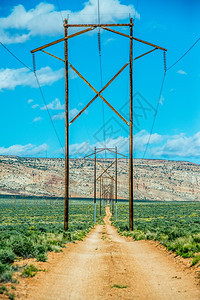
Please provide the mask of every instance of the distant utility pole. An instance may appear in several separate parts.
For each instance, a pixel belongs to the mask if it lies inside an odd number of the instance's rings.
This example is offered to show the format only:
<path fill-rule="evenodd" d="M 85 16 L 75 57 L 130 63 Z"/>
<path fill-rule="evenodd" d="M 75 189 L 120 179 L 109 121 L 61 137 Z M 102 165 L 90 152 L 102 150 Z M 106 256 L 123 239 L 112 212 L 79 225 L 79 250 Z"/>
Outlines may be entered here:
<path fill-rule="evenodd" d="M 64 26 L 64 31 L 65 33 L 64 38 L 57 40 L 43 46 L 36 48 L 30 52 L 34 55 L 38 51 L 42 51 L 47 54 L 65 63 L 65 202 L 64 225 L 64 231 L 68 230 L 68 226 L 69 200 L 69 92 L 68 71 L 69 65 L 76 73 L 96 94 L 96 95 L 77 115 L 70 123 L 71 124 L 99 97 L 129 126 L 129 222 L 130 230 L 133 230 L 133 162 L 133 40 L 146 44 L 155 48 L 139 56 L 134 58 L 136 60 L 158 49 L 165 51 L 167 51 L 166 49 L 161 47 L 137 38 L 133 36 L 133 20 L 134 19 L 130 18 L 130 23 L 124 24 L 68 24 L 67 19 L 65 19 Z M 86 33 L 95 29 L 96 28 L 100 28 L 130 39 L 130 55 L 129 62 L 125 64 L 113 78 L 98 92 L 71 64 L 68 59 L 68 40 L 82 34 Z M 130 71 L 129 69 L 130 77 L 130 99 L 129 122 L 102 96 L 102 93 L 115 79 L 129 64 Z M 44 49 L 64 41 L 65 47 L 65 59 L 62 59 L 44 50 Z M 110 27 L 130 27 L 130 35 L 112 29 Z M 69 35 L 67 30 L 70 28 L 82 28 L 80 27 L 87 28 L 76 33 Z"/>
<path fill-rule="evenodd" d="M 100 191 L 99 195 L 100 203 L 100 216 L 101 214 L 101 204 L 103 194 L 105 199 L 106 192 L 107 193 L 109 193 L 109 200 L 112 201 L 112 214 L 114 211 L 114 205 L 113 188 L 114 182 L 115 184 L 115 220 L 117 220 L 117 163 L 118 155 L 127 158 L 126 156 L 122 154 L 117 152 L 117 147 L 113 148 L 108 148 L 106 147 L 102 148 L 98 148 L 94 147 L 94 152 L 84 157 L 85 159 L 94 156 L 94 222 L 96 222 L 96 197 L 97 193 L 96 189 L 97 185 L 97 181 L 100 181 Z M 104 167 L 102 163 L 97 160 L 97 154 L 103 153 L 101 152 L 108 152 L 114 154 L 115 154 L 115 158 L 112 162 L 108 164 L 106 168 Z M 103 186 L 103 178 L 105 178 L 105 175 L 111 180 L 111 184 L 106 186 L 105 183 Z M 115 172 L 114 170 L 115 175 L 113 176 L 109 173 L 109 169 L 114 165 L 115 165 Z M 102 172 L 98 177 L 97 175 L 97 165 L 101 168 Z"/>
<path fill-rule="evenodd" d="M 96 223 L 96 162 L 97 158 L 96 155 L 97 151 L 95 146 L 94 155 L 94 223 Z"/>

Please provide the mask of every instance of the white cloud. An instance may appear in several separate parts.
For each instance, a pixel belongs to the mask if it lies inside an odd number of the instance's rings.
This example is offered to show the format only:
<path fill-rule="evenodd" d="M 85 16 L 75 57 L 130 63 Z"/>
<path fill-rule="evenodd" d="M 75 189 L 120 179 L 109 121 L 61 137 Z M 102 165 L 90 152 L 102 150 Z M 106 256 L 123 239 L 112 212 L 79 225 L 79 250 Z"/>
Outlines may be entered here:
<path fill-rule="evenodd" d="M 187 73 L 186 72 L 182 70 L 178 70 L 177 73 L 183 75 L 187 75 Z"/>
<path fill-rule="evenodd" d="M 111 42 L 116 40 L 113 38 L 108 38 L 104 43 L 104 45 L 106 45 Z"/>
<path fill-rule="evenodd" d="M 94 150 L 94 147 L 104 147 L 113 148 L 117 146 L 119 152 L 123 154 L 128 154 L 129 149 L 128 147 L 129 143 L 129 139 L 130 138 L 121 136 L 114 139 L 115 138 L 108 138 L 105 142 L 99 142 L 92 144 L 88 142 L 84 142 L 79 144 L 78 143 L 70 145 L 70 155 L 72 156 L 79 157 L 84 156 L 88 154 Z M 134 141 L 134 149 L 138 151 L 144 151 L 144 148 L 147 143 L 149 139 L 149 134 L 147 131 L 143 130 L 135 134 L 133 139 Z M 151 136 L 150 145 L 154 145 L 158 144 L 163 141 L 163 137 L 156 133 Z"/>
<path fill-rule="evenodd" d="M 70 67 L 69 71 L 69 75 L 70 79 L 73 79 L 71 80 L 78 78 L 79 77 L 76 72 L 72 69 Z"/>
<path fill-rule="evenodd" d="M 79 112 L 79 109 L 78 111 L 75 107 L 74 109 L 71 109 L 69 113 L 69 117 L 70 119 L 75 117 Z"/>
<path fill-rule="evenodd" d="M 17 34 L 12 34 L 8 31 L 1 27 L 1 24 L 0 27 L 0 38 L 2 43 L 5 44 L 13 44 L 22 43 L 26 42 L 29 38 L 30 37 L 30 33 L 28 34 L 20 34 L 22 35 L 15 33 Z"/>
<path fill-rule="evenodd" d="M 150 140 L 149 139 L 149 134 L 146 130 L 142 130 L 133 136 L 135 137 L 133 138 L 134 142 L 134 146 L 135 150 L 139 150 L 142 151 L 144 150 L 144 146 L 149 142 L 149 146 L 150 145 L 158 144 L 163 141 L 164 137 L 163 136 L 156 133 L 152 134 Z"/>
<path fill-rule="evenodd" d="M 65 119 L 65 112 L 61 112 L 63 113 L 59 113 L 55 115 L 53 115 L 52 119 L 55 120 L 61 120 Z"/>
<path fill-rule="evenodd" d="M 41 68 L 41 69 L 37 71 L 37 76 L 41 86 L 47 85 L 51 85 L 55 82 L 63 78 L 64 76 L 64 68 L 62 68 L 58 70 L 55 71 L 51 69 L 51 68 L 47 66 L 48 67 Z M 35 84 L 37 83 L 33 84 L 33 88 L 34 87 L 38 86 Z"/>
<path fill-rule="evenodd" d="M 164 102 L 164 98 L 162 94 L 159 100 L 159 102 L 162 106 Z"/>
<path fill-rule="evenodd" d="M 35 100 L 32 99 L 30 99 L 27 101 L 29 105 L 31 103 Z"/>
<path fill-rule="evenodd" d="M 183 133 L 176 135 L 169 136 L 161 135 L 156 133 L 152 134 L 150 139 L 147 157 L 152 157 L 162 159 L 162 158 L 175 159 L 177 158 L 182 159 L 195 158 L 199 158 L 200 148 L 200 131 L 195 134 L 190 136 L 185 136 L 187 135 Z M 82 143 L 78 143 L 70 145 L 70 155 L 73 157 L 82 157 L 93 152 L 94 147 L 102 147 L 106 146 L 111 148 L 117 146 L 120 153 L 127 155 L 129 150 L 128 147 L 129 142 L 129 138 L 121 136 L 115 139 L 110 138 L 106 140 L 105 144 L 102 142 L 97 142 L 92 144 L 88 141 Z M 143 130 L 134 135 L 134 151 L 141 153 L 143 153 L 147 144 L 149 140 L 149 132 Z"/>
<path fill-rule="evenodd" d="M 60 100 L 56 98 L 55 100 L 50 103 L 46 106 L 41 107 L 40 109 L 42 110 L 46 110 L 48 108 L 50 110 L 61 110 L 65 109 L 65 105 L 63 104 L 61 104 Z"/>
<path fill-rule="evenodd" d="M 105 141 L 105 143 L 103 142 L 98 142 L 94 144 L 90 144 L 89 142 L 78 143 L 70 145 L 70 156 L 75 157 L 82 157 L 87 155 L 93 152 L 94 151 L 94 147 L 99 147 L 97 148 L 106 147 L 113 148 L 116 146 L 118 147 L 118 151 L 122 153 L 127 154 L 128 152 L 128 139 L 129 138 L 120 136 L 119 138 L 113 139 L 110 138 Z"/>
<path fill-rule="evenodd" d="M 200 148 L 200 132 L 198 132 L 192 136 L 187 137 L 184 133 L 181 134 L 168 137 L 167 141 L 161 146 L 159 147 L 155 147 L 148 152 L 155 156 L 160 157 L 179 157 L 188 158 L 190 157 L 199 158 Z"/>
<path fill-rule="evenodd" d="M 35 123 L 42 120 L 42 118 L 41 117 L 37 117 L 33 119 L 34 124 Z"/>
<path fill-rule="evenodd" d="M 98 142 L 94 145 L 93 146 L 93 150 L 95 146 L 100 148 L 100 147 L 104 146 L 109 148 L 113 148 L 117 146 L 118 147 L 118 151 L 123 153 L 127 153 L 128 151 L 128 139 L 129 141 L 128 137 L 118 136 L 120 137 L 114 138 L 116 139 L 112 138 L 109 138 L 105 141 L 105 145 L 104 142 Z"/>
<path fill-rule="evenodd" d="M 31 106 L 33 107 L 31 108 L 35 109 L 40 106 L 37 104 L 35 104 Z"/>
<path fill-rule="evenodd" d="M 12 69 L 6 68 L 8 69 L 0 69 L 0 91 L 5 90 L 3 89 L 9 90 L 13 90 L 18 86 L 22 86 L 37 87 L 37 85 L 34 74 L 30 71 L 25 68 L 16 69 Z M 47 85 L 51 85 L 55 82 L 59 80 L 64 77 L 64 69 L 61 69 L 54 71 L 49 67 L 47 66 L 48 67 L 44 67 L 37 71 L 38 80 L 39 80 L 41 86 Z"/>
<path fill-rule="evenodd" d="M 5 147 L 0 147 L 0 155 L 8 155 L 25 156 L 32 156 L 37 155 L 44 152 L 48 150 L 48 146 L 47 144 L 43 144 L 38 146 L 31 144 L 27 144 L 25 145 L 13 145 L 7 148 Z"/>
<path fill-rule="evenodd" d="M 55 35 L 63 34 L 63 25 L 60 16 L 60 12 L 55 10 L 55 6 L 49 3 L 41 2 L 34 8 L 27 10 L 21 4 L 14 7 L 10 15 L 9 16 L 0 18 L 0 39 L 4 44 L 18 43 L 22 43 L 34 36 L 41 35 L 57 36 Z M 131 15 L 135 15 L 139 20 L 140 16 L 139 13 L 135 11 L 133 5 L 125 5 L 121 4 L 120 0 L 101 0 L 100 2 L 101 22 L 115 22 L 123 20 Z M 78 11 L 74 11 L 66 10 L 61 12 L 64 18 L 70 17 L 70 23 L 97 23 L 97 7 L 98 3 L 97 0 L 88 0 L 84 5 L 83 9 Z M 18 29 L 21 33 L 15 33 Z"/>
<path fill-rule="evenodd" d="M 61 120 L 65 119 L 65 112 L 60 112 L 62 113 L 57 114 L 52 117 L 53 120 Z M 73 118 L 78 114 L 79 110 L 78 110 L 75 108 L 69 111 L 69 119 L 72 119 Z"/>

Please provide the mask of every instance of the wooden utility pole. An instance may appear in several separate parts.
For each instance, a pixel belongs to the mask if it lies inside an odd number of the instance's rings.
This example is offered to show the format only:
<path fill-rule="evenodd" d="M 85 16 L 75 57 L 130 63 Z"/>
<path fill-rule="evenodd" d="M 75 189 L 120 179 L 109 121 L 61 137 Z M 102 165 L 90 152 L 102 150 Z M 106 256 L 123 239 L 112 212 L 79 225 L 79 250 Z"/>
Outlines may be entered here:
<path fill-rule="evenodd" d="M 115 155 L 115 221 L 117 221 L 117 147 L 115 147 L 116 152 Z"/>
<path fill-rule="evenodd" d="M 133 230 L 133 38 L 132 40 L 133 34 L 133 20 L 134 19 L 130 18 L 130 66 L 130 105 L 129 110 L 130 108 L 129 117 L 129 220 L 130 230 Z"/>
<path fill-rule="evenodd" d="M 95 146 L 94 159 L 94 223 L 96 223 L 96 148 Z"/>
<path fill-rule="evenodd" d="M 65 33 L 65 202 L 64 221 L 64 230 L 66 231 L 68 230 L 68 226 L 69 218 L 68 219 L 69 213 L 69 94 L 68 75 L 68 34 L 67 19 L 65 19 L 64 27 Z"/>
<path fill-rule="evenodd" d="M 101 204 L 102 200 L 102 177 L 100 177 L 100 216 L 101 214 L 101 206 L 102 202 Z"/>

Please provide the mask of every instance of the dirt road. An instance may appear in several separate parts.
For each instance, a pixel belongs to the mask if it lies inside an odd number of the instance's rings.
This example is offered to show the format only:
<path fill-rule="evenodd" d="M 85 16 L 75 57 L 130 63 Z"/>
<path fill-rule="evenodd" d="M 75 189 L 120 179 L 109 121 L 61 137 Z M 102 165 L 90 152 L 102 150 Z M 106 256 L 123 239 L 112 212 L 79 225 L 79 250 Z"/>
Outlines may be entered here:
<path fill-rule="evenodd" d="M 106 224 L 96 226 L 83 242 L 79 242 L 76 244 L 71 244 L 64 250 L 62 254 L 56 254 L 48 264 L 48 272 L 41 272 L 34 278 L 29 281 L 28 288 L 21 299 L 40 300 L 63 300 L 118 299 L 151 299 L 155 300 L 159 299 L 166 300 L 186 299 L 191 300 L 200 299 L 200 287 L 188 271 L 183 271 L 180 266 L 175 264 L 168 255 L 146 241 L 132 241 L 120 236 L 110 224 L 109 218 L 111 213 L 107 206 L 107 215 L 104 220 Z"/>

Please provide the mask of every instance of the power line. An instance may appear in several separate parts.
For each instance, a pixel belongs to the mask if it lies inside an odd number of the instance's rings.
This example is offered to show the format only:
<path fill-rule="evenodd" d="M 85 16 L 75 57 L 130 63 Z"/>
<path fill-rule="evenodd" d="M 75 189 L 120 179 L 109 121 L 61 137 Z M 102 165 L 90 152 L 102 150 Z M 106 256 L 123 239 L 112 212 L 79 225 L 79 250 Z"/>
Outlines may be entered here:
<path fill-rule="evenodd" d="M 99 58 L 100 74 L 101 86 L 101 90 L 103 86 L 103 81 L 102 68 L 102 64 L 101 47 L 101 34 L 100 30 L 101 30 L 99 26 L 98 35 L 98 42 Z M 102 104 L 103 120 L 103 133 L 104 145 L 105 143 L 105 119 L 104 104 L 102 99 Z M 99 0 L 98 1 L 98 24 L 100 25 L 101 20 L 100 17 L 100 4 Z"/>
<path fill-rule="evenodd" d="M 159 106 L 161 97 L 164 84 L 167 71 L 169 70 L 177 64 L 182 58 L 186 56 L 195 45 L 199 42 L 200 38 L 200 36 L 185 53 L 174 63 L 168 68 L 166 68 L 166 54 L 164 50 L 164 74 L 161 86 L 161 88 L 157 105 L 156 110 L 154 117 L 153 122 L 149 136 L 146 146 L 143 156 L 143 158 L 144 158 L 148 149 L 150 142 L 153 131 L 153 130 L 155 123 L 156 118 Z"/>
<path fill-rule="evenodd" d="M 35 69 L 35 58 L 33 55 L 33 68 L 34 68 L 33 70 L 29 67 L 21 60 L 12 52 L 1 42 L 0 43 L 11 55 L 25 67 L 30 71 L 34 73 L 36 80 L 39 89 L 43 100 L 47 111 L 51 122 L 57 138 L 59 142 L 59 144 L 60 144 L 63 151 L 64 153 L 63 147 L 60 140 L 59 136 L 57 132 L 54 124 L 47 106 L 45 98 L 40 85 Z"/>
<path fill-rule="evenodd" d="M 151 138 L 155 123 L 156 118 L 158 111 L 159 106 L 161 97 L 164 84 L 166 76 L 166 72 L 165 71 L 162 82 L 159 96 L 156 109 L 152 125 L 148 140 L 146 146 L 143 156 L 143 160 L 145 156 L 149 145 L 150 143 Z"/>
<path fill-rule="evenodd" d="M 56 0 L 57 4 L 60 14 L 62 21 L 63 23 L 64 21 L 64 20 L 60 6 L 59 1 L 60 0 Z"/>
<path fill-rule="evenodd" d="M 15 55 L 1 42 L 0 43 L 11 55 L 23 65 L 28 69 L 31 71 L 34 71 L 29 67 L 23 62 Z"/>
<path fill-rule="evenodd" d="M 143 156 L 143 160 L 145 156 L 149 146 L 150 142 L 154 127 L 156 118 L 158 111 L 159 106 L 162 94 L 163 89 L 166 76 L 166 70 L 167 72 L 166 65 L 166 54 L 164 50 L 164 73 L 161 86 L 159 95 L 157 104 L 152 125 L 148 139 L 145 149 Z"/>
<path fill-rule="evenodd" d="M 133 23 L 135 23 L 137 11 L 139 2 L 139 0 L 137 0 L 135 8 L 135 12 L 133 20 Z"/>
<path fill-rule="evenodd" d="M 200 38 L 200 36 L 195 42 L 182 56 L 174 63 L 167 69 L 167 71 L 176 65 L 189 51 L 199 42 Z"/>
<path fill-rule="evenodd" d="M 44 103 L 50 119 L 52 125 L 55 133 L 60 145 L 63 152 L 64 154 L 64 149 L 62 145 L 61 141 L 58 134 L 53 121 L 48 108 L 43 92 L 37 76 L 36 71 L 35 69 L 34 72 L 34 73 L 38 86 L 39 89 Z"/>

